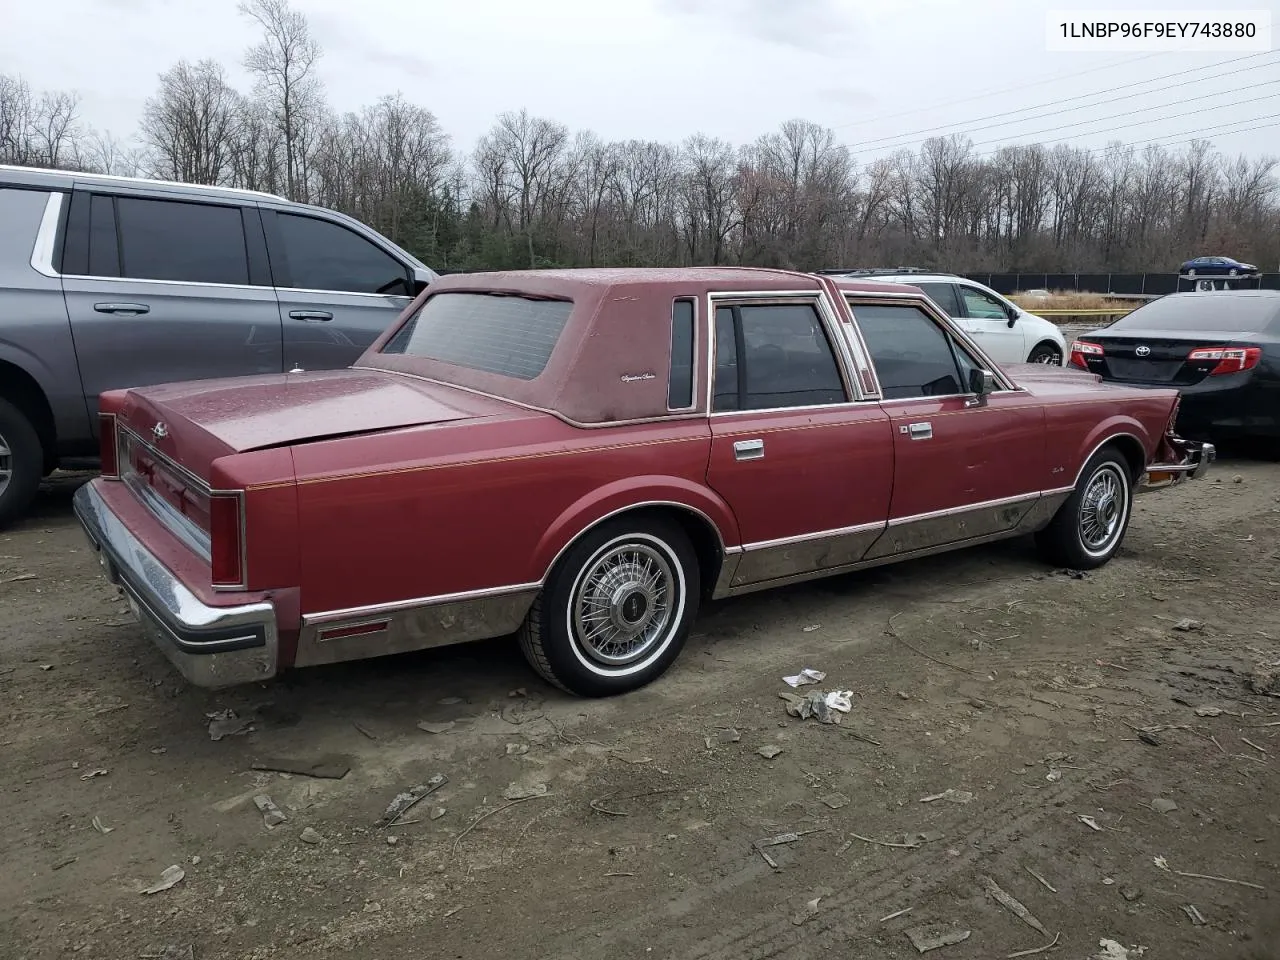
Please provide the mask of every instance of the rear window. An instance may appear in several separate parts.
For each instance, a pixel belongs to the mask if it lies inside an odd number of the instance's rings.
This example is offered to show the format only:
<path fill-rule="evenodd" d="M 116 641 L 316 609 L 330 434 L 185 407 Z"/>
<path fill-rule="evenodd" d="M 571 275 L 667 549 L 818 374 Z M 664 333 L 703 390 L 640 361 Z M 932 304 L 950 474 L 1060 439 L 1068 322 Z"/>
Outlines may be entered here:
<path fill-rule="evenodd" d="M 574 305 L 571 301 L 529 298 L 520 296 L 464 292 L 444 292 L 429 297 L 422 306 L 382 349 L 381 353 L 421 357 L 524 380 L 532 380 L 543 372 Z"/>
<path fill-rule="evenodd" d="M 1170 295 L 1151 302 L 1118 320 L 1106 329 L 1121 332 L 1129 330 L 1252 332 L 1261 332 L 1273 326 L 1280 311 L 1280 298 L 1255 296 L 1239 296 L 1206 294 L 1189 296 Z"/>

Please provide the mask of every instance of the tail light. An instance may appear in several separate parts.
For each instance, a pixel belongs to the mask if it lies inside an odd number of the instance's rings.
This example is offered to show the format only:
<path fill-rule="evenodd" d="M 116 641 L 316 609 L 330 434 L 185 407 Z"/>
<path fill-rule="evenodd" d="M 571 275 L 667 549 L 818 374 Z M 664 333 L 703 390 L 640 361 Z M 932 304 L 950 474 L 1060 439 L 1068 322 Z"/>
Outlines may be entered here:
<path fill-rule="evenodd" d="M 243 535 L 243 496 L 240 492 L 225 493 L 212 493 L 209 499 L 211 580 L 213 587 L 236 588 L 245 586 L 244 540 Z"/>
<path fill-rule="evenodd" d="M 1217 361 L 1216 365 L 1210 370 L 1208 375 L 1219 375 L 1240 372 L 1251 369 L 1259 364 L 1261 357 L 1261 348 L 1254 346 L 1238 348 L 1234 347 L 1216 346 L 1192 350 L 1188 356 L 1188 361 Z"/>
<path fill-rule="evenodd" d="M 116 415 L 112 413 L 100 413 L 98 419 L 99 426 L 100 470 L 101 476 L 108 479 L 119 479 L 119 453 L 116 426 Z"/>
<path fill-rule="evenodd" d="M 1086 357 L 1092 356 L 1101 357 L 1105 353 L 1102 346 L 1092 342 L 1080 340 L 1074 340 L 1071 345 L 1069 363 L 1082 369 L 1087 369 Z"/>

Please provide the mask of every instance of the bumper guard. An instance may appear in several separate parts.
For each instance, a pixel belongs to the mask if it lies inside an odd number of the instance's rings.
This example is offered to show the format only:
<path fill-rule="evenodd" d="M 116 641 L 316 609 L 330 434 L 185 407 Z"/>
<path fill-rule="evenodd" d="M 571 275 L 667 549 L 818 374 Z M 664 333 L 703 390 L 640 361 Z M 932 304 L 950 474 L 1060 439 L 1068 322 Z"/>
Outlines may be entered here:
<path fill-rule="evenodd" d="M 1137 492 L 1144 492 L 1176 485 L 1186 480 L 1202 478 L 1216 459 L 1216 449 L 1213 443 L 1191 441 L 1169 436 L 1165 441 L 1181 456 L 1175 461 L 1153 463 L 1148 466 L 1141 479 Z"/>
<path fill-rule="evenodd" d="M 157 646 L 190 683 L 200 687 L 217 688 L 267 680 L 276 674 L 278 662 L 278 631 L 274 606 L 266 601 L 227 607 L 206 605 L 181 583 L 113 513 L 96 486 L 107 481 L 93 480 L 79 488 L 73 496 L 74 511 L 108 579 L 123 592 L 135 617 L 142 623 Z"/>

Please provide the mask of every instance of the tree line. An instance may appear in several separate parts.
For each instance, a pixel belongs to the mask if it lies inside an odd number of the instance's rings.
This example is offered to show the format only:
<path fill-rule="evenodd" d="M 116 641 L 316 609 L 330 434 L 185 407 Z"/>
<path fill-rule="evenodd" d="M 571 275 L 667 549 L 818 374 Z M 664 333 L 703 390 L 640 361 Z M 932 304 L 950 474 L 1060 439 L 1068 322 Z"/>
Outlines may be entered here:
<path fill-rule="evenodd" d="M 252 88 L 238 91 L 215 60 L 179 61 L 163 73 L 128 141 L 85 123 L 75 93 L 33 90 L 20 76 L 0 75 L 0 162 L 251 188 L 341 210 L 373 226 L 435 268 L 443 271 L 558 266 L 736 264 L 800 268 L 913 265 L 953 271 L 1100 272 L 1172 271 L 1187 256 L 1229 254 L 1273 270 L 1280 259 L 1280 202 L 1274 157 L 1226 156 L 1201 139 L 1178 151 L 1152 143 L 1140 150 L 1116 141 L 1102 150 L 1024 143 L 981 154 L 964 135 L 936 137 L 862 165 L 831 129 L 797 118 L 743 146 L 697 132 L 678 143 L 638 140 L 612 141 L 521 110 L 501 114 L 470 151 L 457 146 L 430 110 L 397 92 L 354 112 L 333 111 L 317 68 L 323 55 L 305 17 L 285 0 L 246 0 L 238 9 L 261 37 L 243 55 Z"/>

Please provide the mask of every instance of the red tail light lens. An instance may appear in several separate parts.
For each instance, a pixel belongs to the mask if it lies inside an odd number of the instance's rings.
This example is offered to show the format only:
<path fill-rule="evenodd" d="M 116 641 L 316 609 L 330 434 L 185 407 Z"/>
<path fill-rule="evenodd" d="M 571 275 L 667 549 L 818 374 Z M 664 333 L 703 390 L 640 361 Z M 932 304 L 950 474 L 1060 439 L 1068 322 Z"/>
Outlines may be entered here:
<path fill-rule="evenodd" d="M 108 479 L 119 479 L 119 458 L 116 428 L 116 415 L 109 413 L 100 413 L 98 419 L 99 423 L 100 469 L 101 476 Z"/>
<path fill-rule="evenodd" d="M 1088 341 L 1076 340 L 1071 344 L 1069 364 L 1082 369 L 1088 369 L 1085 357 L 1092 356 L 1102 357 L 1104 353 L 1103 346 Z"/>
<path fill-rule="evenodd" d="M 1188 361 L 1217 361 L 1216 365 L 1209 371 L 1209 375 L 1219 375 L 1245 371 L 1254 368 L 1261 360 L 1261 349 L 1255 346 L 1238 348 L 1234 347 L 1216 346 L 1192 350 L 1188 356 Z"/>
<path fill-rule="evenodd" d="M 243 497 L 236 493 L 215 493 L 210 496 L 211 581 L 214 586 L 239 587 L 245 584 L 243 529 Z"/>

